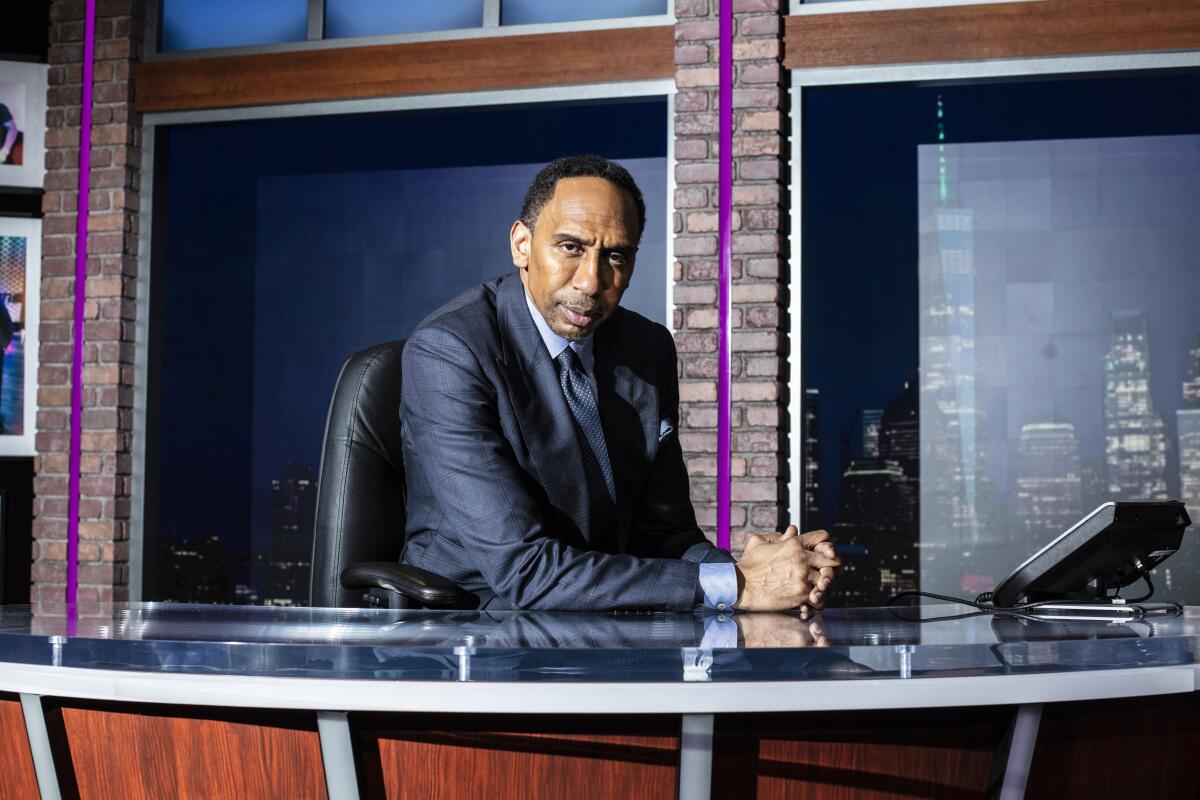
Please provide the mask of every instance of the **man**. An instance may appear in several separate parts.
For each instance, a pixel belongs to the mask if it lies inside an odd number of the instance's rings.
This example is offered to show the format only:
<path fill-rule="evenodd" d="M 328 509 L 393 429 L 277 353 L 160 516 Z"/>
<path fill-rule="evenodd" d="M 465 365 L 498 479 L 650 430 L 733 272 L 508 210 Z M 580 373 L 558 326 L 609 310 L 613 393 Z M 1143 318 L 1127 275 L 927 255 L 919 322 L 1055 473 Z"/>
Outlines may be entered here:
<path fill-rule="evenodd" d="M 467 291 L 420 323 L 403 354 L 402 423 L 408 502 L 407 540 L 401 560 L 444 576 L 475 594 L 481 607 L 572 610 L 729 608 L 772 610 L 821 605 L 839 563 L 825 532 L 753 538 L 738 563 L 708 542 L 696 525 L 677 431 L 678 391 L 674 342 L 667 329 L 617 305 L 631 278 L 646 214 L 640 191 L 624 168 L 592 155 L 555 160 L 534 178 L 509 236 L 516 271 Z"/>

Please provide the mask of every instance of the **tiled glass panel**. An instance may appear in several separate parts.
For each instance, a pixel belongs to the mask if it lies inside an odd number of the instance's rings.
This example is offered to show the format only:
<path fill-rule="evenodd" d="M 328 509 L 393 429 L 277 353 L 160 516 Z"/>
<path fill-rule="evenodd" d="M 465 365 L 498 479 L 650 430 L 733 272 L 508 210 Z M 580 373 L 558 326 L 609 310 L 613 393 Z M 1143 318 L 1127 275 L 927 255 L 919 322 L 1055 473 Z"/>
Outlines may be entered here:
<path fill-rule="evenodd" d="M 163 256 L 154 265 L 162 324 L 154 339 L 161 350 L 159 452 L 146 469 L 156 490 L 149 503 L 144 580 L 145 598 L 239 603 L 302 602 L 307 594 L 313 507 L 325 416 L 338 370 L 348 354 L 373 344 L 407 337 L 422 317 L 473 284 L 513 270 L 507 235 L 530 179 L 543 164 L 562 155 L 594 152 L 617 160 L 629 169 L 646 197 L 647 221 L 633 280 L 621 304 L 659 322 L 667 321 L 667 112 L 663 98 L 595 103 L 355 115 L 182 126 L 159 129 L 167 155 L 164 192 L 154 212 L 162 227 Z"/>
<path fill-rule="evenodd" d="M 561 0 L 501 0 L 501 25 L 566 22 L 584 20 L 659 15 L 668 13 L 667 0 L 580 0 L 576 2 L 565 2 Z"/>
<path fill-rule="evenodd" d="M 160 49 L 165 52 L 303 41 L 308 37 L 308 0 L 204 0 L 162 0 L 161 41 Z"/>
<path fill-rule="evenodd" d="M 426 0 L 326 0 L 325 38 L 344 38 L 482 27 L 483 21 L 483 0 L 437 0 L 433 3 Z"/>
<path fill-rule="evenodd" d="M 969 597 L 990 590 L 1016 566 L 1095 507 L 1110 500 L 1182 500 L 1200 520 L 1200 170 L 1200 76 L 1191 73 L 936 86 L 841 87 L 806 91 L 804 112 L 802 291 L 805 528 L 829 528 L 848 563 L 834 601 L 845 605 L 876 604 L 908 588 Z M 1200 536 L 1188 532 L 1179 551 L 1155 570 L 1156 601 L 1200 601 Z"/>

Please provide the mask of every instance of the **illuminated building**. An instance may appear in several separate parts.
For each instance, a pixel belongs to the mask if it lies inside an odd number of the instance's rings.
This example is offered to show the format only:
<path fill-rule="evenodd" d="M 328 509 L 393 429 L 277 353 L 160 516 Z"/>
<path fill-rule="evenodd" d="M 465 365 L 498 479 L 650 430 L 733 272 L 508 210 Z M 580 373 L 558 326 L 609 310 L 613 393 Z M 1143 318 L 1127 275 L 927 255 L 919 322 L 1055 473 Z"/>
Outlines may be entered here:
<path fill-rule="evenodd" d="M 1082 514 L 1082 477 L 1078 442 L 1073 425 L 1064 423 L 1033 423 L 1022 426 L 1018 448 L 1016 509 L 1019 526 L 1028 538 L 1027 543 L 1036 549 L 1072 525 Z"/>
<path fill-rule="evenodd" d="M 804 518 L 802 527 L 806 530 L 811 530 L 821 527 L 820 511 L 819 450 L 819 389 L 808 388 L 804 390 L 802 435 L 803 439 L 804 483 L 803 512 Z"/>
<path fill-rule="evenodd" d="M 272 503 L 271 508 L 272 542 L 268 603 L 278 605 L 299 604 L 306 596 L 310 568 L 316 487 L 311 471 L 302 465 L 290 464 L 285 467 L 282 476 L 271 480 Z"/>
<path fill-rule="evenodd" d="M 1113 500 L 1167 500 L 1166 473 L 1166 438 L 1162 419 L 1155 412 L 1151 395 L 1149 345 L 1145 314 L 1140 311 L 1121 311 L 1113 314 L 1111 346 L 1104 360 L 1105 393 L 1106 455 L 1108 471 L 1108 490 Z"/>
<path fill-rule="evenodd" d="M 862 436 L 861 447 L 863 456 L 869 458 L 880 457 L 880 430 L 883 413 L 882 409 L 867 409 L 862 412 L 861 427 Z"/>

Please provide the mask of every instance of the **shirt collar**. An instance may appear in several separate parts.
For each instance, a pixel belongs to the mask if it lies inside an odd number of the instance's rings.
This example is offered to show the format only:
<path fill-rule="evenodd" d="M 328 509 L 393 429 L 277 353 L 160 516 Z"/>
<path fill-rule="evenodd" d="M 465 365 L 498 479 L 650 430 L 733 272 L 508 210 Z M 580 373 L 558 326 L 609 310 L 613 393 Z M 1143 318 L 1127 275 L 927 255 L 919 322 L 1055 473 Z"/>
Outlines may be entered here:
<path fill-rule="evenodd" d="M 528 310 L 552 359 L 556 359 L 566 347 L 570 346 L 577 354 L 585 373 L 592 374 L 594 365 L 593 342 L 594 334 L 590 334 L 582 340 L 572 342 L 554 332 L 549 326 L 541 312 L 533 303 L 528 294 L 522 287 Z"/>

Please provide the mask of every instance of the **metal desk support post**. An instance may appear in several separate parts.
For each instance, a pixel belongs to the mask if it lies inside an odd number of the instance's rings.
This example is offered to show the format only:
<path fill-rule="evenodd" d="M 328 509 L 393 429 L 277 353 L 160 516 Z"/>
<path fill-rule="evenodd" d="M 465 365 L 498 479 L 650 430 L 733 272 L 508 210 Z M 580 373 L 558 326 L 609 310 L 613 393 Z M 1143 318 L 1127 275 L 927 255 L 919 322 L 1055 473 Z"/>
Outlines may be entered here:
<path fill-rule="evenodd" d="M 318 728 L 325 778 L 329 800 L 358 800 L 359 794 L 353 745 L 347 713 L 342 712 L 318 711 L 317 716 Z"/>
<path fill-rule="evenodd" d="M 1028 781 L 1039 731 L 1042 708 L 1042 704 L 1023 704 L 1018 707 L 1012 730 L 1011 741 L 1002 785 L 999 796 L 999 800 L 1022 800 L 1025 796 Z"/>
<path fill-rule="evenodd" d="M 42 800 L 60 800 L 61 795 L 40 696 L 32 694 L 21 693 L 20 698 L 28 740 L 40 793 Z"/>
<path fill-rule="evenodd" d="M 711 788 L 712 770 L 712 753 L 714 718 L 713 714 L 683 714 L 682 719 L 680 749 L 679 800 L 709 800 Z"/>

